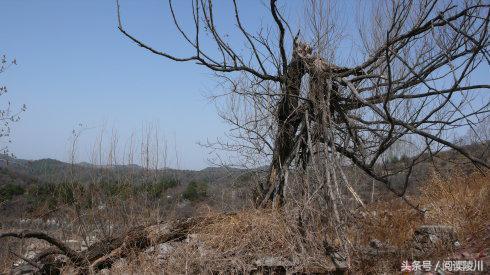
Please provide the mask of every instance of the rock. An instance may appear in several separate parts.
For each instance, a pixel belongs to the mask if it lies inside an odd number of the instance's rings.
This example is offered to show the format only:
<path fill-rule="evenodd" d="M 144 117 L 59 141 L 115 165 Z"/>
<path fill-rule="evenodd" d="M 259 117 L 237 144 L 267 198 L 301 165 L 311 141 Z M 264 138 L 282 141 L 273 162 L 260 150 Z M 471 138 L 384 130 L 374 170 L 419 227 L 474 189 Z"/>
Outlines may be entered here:
<path fill-rule="evenodd" d="M 100 270 L 98 274 L 103 275 L 107 275 L 111 274 L 110 270 L 108 269 L 104 269 Z"/>
<path fill-rule="evenodd" d="M 377 249 L 381 248 L 382 244 L 381 241 L 377 240 L 378 239 L 375 239 L 371 240 L 369 244 L 370 246 L 371 247 L 375 249 Z"/>
<path fill-rule="evenodd" d="M 398 251 L 398 249 L 394 246 L 384 243 L 376 239 L 374 239 L 369 242 L 369 246 L 361 249 L 366 255 L 373 257 L 385 257 L 391 255 L 395 255 Z"/>
<path fill-rule="evenodd" d="M 347 270 L 348 266 L 346 259 L 347 260 L 346 254 L 345 256 L 344 253 L 341 253 L 337 251 L 336 252 L 332 252 L 330 255 L 332 262 L 335 267 L 334 271 L 340 271 Z"/>
<path fill-rule="evenodd" d="M 329 252 L 329 263 L 325 263 L 321 266 L 303 266 L 301 261 L 297 260 L 290 260 L 286 258 L 278 256 L 266 256 L 259 258 L 253 262 L 255 268 L 249 273 L 253 275 L 264 274 L 315 274 L 319 275 L 328 274 L 338 274 L 335 272 L 340 272 L 339 275 L 347 269 L 347 263 L 341 253 L 337 252 Z"/>
<path fill-rule="evenodd" d="M 157 259 L 162 259 L 164 258 L 171 252 L 175 249 L 171 244 L 167 243 L 164 243 L 153 246 L 145 250 L 145 253 L 150 254 L 152 254 L 156 255 Z"/>
<path fill-rule="evenodd" d="M 14 266 L 10 272 L 9 274 L 12 275 L 31 274 L 36 274 L 34 273 L 38 270 L 28 264 L 22 264 L 20 265 L 14 265 Z"/>
<path fill-rule="evenodd" d="M 257 267 L 282 267 L 286 268 L 289 267 L 294 266 L 294 263 L 282 257 L 279 257 L 267 256 L 256 260 L 254 263 Z"/>
<path fill-rule="evenodd" d="M 412 253 L 414 258 L 420 258 L 427 257 L 439 250 L 451 251 L 451 250 L 455 249 L 458 242 L 455 230 L 452 226 L 442 225 L 423 225 L 416 229 L 412 240 L 411 247 Z"/>

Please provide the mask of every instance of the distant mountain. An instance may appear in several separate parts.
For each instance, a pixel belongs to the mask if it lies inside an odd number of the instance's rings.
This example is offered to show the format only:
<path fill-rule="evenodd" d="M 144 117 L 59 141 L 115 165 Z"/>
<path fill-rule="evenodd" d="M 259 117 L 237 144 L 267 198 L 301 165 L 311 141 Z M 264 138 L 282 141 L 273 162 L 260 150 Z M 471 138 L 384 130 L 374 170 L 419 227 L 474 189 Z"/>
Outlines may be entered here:
<path fill-rule="evenodd" d="M 80 182 L 85 182 L 118 181 L 126 177 L 131 176 L 132 181 L 136 184 L 141 183 L 150 179 L 154 180 L 158 178 L 176 178 L 180 183 L 186 184 L 191 181 L 204 181 L 210 183 L 223 183 L 231 181 L 247 171 L 248 170 L 226 167 L 208 167 L 199 171 L 189 170 L 180 170 L 168 168 L 156 170 L 148 170 L 136 164 L 122 165 L 97 165 L 86 162 L 72 164 L 53 159 L 27 160 L 14 158 L 6 155 L 0 155 L 0 168 L 13 173 L 12 175 L 21 175 L 35 179 L 44 182 L 53 182 L 55 183 L 75 179 Z M 0 185 L 7 182 L 5 179 Z M 9 178 L 9 182 L 14 179 Z"/>
<path fill-rule="evenodd" d="M 0 154 L 0 167 L 3 167 L 15 165 L 24 165 L 28 162 L 27 160 L 17 159 L 9 155 L 4 154 Z"/>
<path fill-rule="evenodd" d="M 213 184 L 230 184 L 234 182 L 245 182 L 252 178 L 252 174 L 259 173 L 263 175 L 269 168 L 265 166 L 255 169 L 242 169 L 231 167 L 208 167 L 199 171 L 170 169 L 148 170 L 136 164 L 111 166 L 105 165 L 96 165 L 85 162 L 72 164 L 53 159 L 28 160 L 15 158 L 8 155 L 0 155 L 0 168 L 2 172 L 0 179 L 0 185 L 13 181 L 19 178 L 21 182 L 51 182 L 56 183 L 68 180 L 76 180 L 82 183 L 88 183 L 108 181 L 120 182 L 130 177 L 133 184 L 140 184 L 150 180 L 156 180 L 164 178 L 176 179 L 184 185 L 192 181 L 204 181 Z M 468 163 L 467 159 L 463 158 L 460 154 L 452 150 L 448 150 L 439 153 L 436 160 L 442 168 L 452 169 L 450 164 L 455 162 Z M 487 163 L 490 162 L 490 141 L 484 143 L 467 145 L 463 148 Z M 423 182 L 429 172 L 430 163 L 420 163 L 415 169 L 412 177 L 413 181 Z M 402 159 L 388 165 L 395 168 L 402 164 Z M 371 184 L 358 183 L 362 187 L 370 188 Z M 473 165 L 464 165 L 469 169 L 473 169 Z M 371 182 L 370 178 L 366 177 L 366 182 Z"/>

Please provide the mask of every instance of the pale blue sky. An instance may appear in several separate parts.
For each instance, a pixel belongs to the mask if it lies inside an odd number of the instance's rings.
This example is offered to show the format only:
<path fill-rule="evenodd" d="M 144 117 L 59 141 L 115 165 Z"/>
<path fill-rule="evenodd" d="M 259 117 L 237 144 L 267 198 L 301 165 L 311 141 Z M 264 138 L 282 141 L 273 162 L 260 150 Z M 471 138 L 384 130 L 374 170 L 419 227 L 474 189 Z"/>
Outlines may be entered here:
<path fill-rule="evenodd" d="M 208 70 L 191 63 L 174 63 L 151 54 L 135 45 L 116 30 L 115 2 L 111 0 L 69 1 L 0 0 L 0 51 L 17 60 L 19 66 L 12 66 L 0 79 L 9 89 L 9 95 L 2 98 L 19 105 L 26 104 L 29 109 L 22 116 L 22 120 L 13 126 L 12 141 L 10 151 L 20 158 L 35 159 L 46 157 L 67 160 L 68 141 L 72 131 L 80 122 L 89 127 L 105 125 L 110 130 L 116 128 L 122 141 L 127 139 L 131 132 L 140 133 L 142 123 L 157 123 L 170 141 L 176 139 L 181 167 L 199 169 L 207 166 L 208 151 L 195 143 L 223 135 L 227 129 L 217 116 L 214 106 L 202 95 L 214 86 L 214 79 Z M 179 53 L 185 52 L 170 20 L 166 1 L 121 1 L 122 11 L 129 30 L 156 47 Z M 99 128 L 85 132 L 80 145 L 80 161 L 86 161 Z M 250 5 L 247 0 L 242 9 L 244 18 L 258 24 L 261 19 L 257 8 L 265 10 L 260 0 Z M 181 6 L 184 1 L 176 1 L 177 9 L 187 14 L 189 10 Z"/>
<path fill-rule="evenodd" d="M 80 139 L 78 161 L 89 161 L 94 141 L 105 124 L 107 137 L 113 129 L 117 130 L 121 144 L 125 143 L 132 133 L 140 134 L 143 123 L 156 123 L 169 142 L 171 150 L 176 146 L 179 157 L 179 168 L 200 169 L 208 166 L 207 160 L 210 156 L 208 150 L 199 146 L 196 142 L 210 140 L 224 135 L 228 129 L 220 120 L 213 105 L 204 96 L 205 92 L 215 88 L 215 80 L 209 71 L 192 63 L 176 63 L 152 54 L 138 47 L 118 32 L 114 0 L 0 0 L 0 52 L 17 59 L 18 64 L 0 76 L 0 83 L 9 86 L 9 95 L 0 97 L 0 103 L 9 100 L 15 105 L 27 104 L 28 109 L 22 116 L 21 121 L 13 125 L 12 142 L 9 150 L 18 157 L 30 159 L 49 158 L 68 160 L 68 146 L 72 131 L 80 123 L 91 129 L 85 131 Z M 169 51 L 178 55 L 186 55 L 189 51 L 179 38 L 169 15 L 167 0 L 121 0 L 123 20 L 129 32 L 158 49 Z M 238 1 L 242 18 L 249 30 L 256 30 L 259 25 L 268 25 L 272 19 L 266 5 L 261 0 L 247 1 Z M 233 34 L 234 19 L 229 1 L 215 1 L 217 25 L 221 27 L 221 32 Z M 340 18 L 350 23 L 345 28 L 353 34 L 355 7 L 363 2 L 349 1 L 338 1 Z M 285 9 L 285 16 L 291 19 L 293 27 L 300 20 L 303 13 L 300 1 L 279 1 Z M 184 28 L 191 28 L 193 23 L 189 15 L 189 1 L 175 1 L 177 13 L 188 15 L 181 17 Z M 346 34 L 344 43 L 339 46 L 343 59 L 348 59 L 352 53 L 353 38 Z M 488 70 L 479 71 L 480 80 L 488 77 Z M 175 160 L 170 160 L 170 166 L 176 166 Z"/>

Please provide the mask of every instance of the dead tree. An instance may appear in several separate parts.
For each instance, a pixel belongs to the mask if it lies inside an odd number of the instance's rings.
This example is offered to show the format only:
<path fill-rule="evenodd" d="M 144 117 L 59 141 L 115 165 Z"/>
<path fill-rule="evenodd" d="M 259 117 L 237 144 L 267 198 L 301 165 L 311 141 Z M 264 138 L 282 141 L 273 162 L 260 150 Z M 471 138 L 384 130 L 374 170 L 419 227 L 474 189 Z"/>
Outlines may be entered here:
<path fill-rule="evenodd" d="M 304 170 L 313 163 L 341 160 L 356 166 L 403 199 L 413 167 L 444 147 L 455 150 L 479 168 L 489 167 L 487 163 L 473 156 L 448 138 L 448 133 L 458 127 L 471 127 L 476 122 L 485 118 L 489 110 L 488 91 L 490 84 L 472 81 L 471 76 L 479 69 L 487 70 L 490 63 L 488 27 L 490 15 L 490 5 L 485 1 L 472 0 L 453 2 L 432 0 L 376 2 L 359 32 L 364 47 L 354 53 L 354 61 L 341 64 L 330 52 L 336 47 L 326 47 L 336 29 L 315 24 L 331 15 L 318 2 L 312 1 L 314 8 L 305 21 L 311 20 L 311 30 L 291 25 L 281 12 L 277 0 L 270 0 L 269 5 L 272 26 L 266 26 L 255 32 L 248 31 L 241 19 L 237 1 L 233 0 L 231 10 L 235 19 L 236 34 L 241 35 L 246 51 L 233 46 L 218 29 L 212 0 L 191 0 L 194 32 L 185 31 L 170 0 L 169 14 L 183 39 L 193 50 L 188 56 L 181 57 L 154 48 L 126 30 L 122 22 L 119 1 L 117 5 L 119 31 L 137 45 L 157 55 L 178 62 L 194 62 L 216 73 L 226 84 L 232 98 L 231 111 L 222 116 L 236 129 L 232 137 L 241 140 L 238 144 L 221 143 L 227 149 L 262 155 L 270 161 L 267 179 L 260 186 L 262 196 L 259 204 L 264 207 L 271 202 L 276 206 L 282 205 L 289 169 L 294 166 Z M 379 168 L 388 149 L 396 142 L 409 136 L 417 143 L 409 162 L 401 169 L 387 172 Z M 390 184 L 390 176 L 403 172 L 406 181 L 400 190 Z M 318 174 L 329 177 L 333 176 L 340 165 L 338 163 Z M 477 104 L 472 100 L 479 96 L 485 100 Z M 212 42 L 214 50 L 204 48 Z M 309 41 L 308 33 L 314 33 Z"/>

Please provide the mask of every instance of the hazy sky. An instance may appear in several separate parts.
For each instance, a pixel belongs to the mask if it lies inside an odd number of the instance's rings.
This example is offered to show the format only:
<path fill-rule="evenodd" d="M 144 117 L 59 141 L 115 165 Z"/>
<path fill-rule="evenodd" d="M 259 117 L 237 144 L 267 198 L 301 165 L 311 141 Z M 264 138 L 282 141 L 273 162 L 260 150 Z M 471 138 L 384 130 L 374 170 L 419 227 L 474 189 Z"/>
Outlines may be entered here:
<path fill-rule="evenodd" d="M 0 0 L 0 52 L 16 59 L 18 64 L 0 76 L 0 83 L 9 87 L 9 95 L 0 97 L 0 105 L 10 101 L 16 106 L 27 105 L 28 110 L 22 114 L 22 120 L 12 126 L 12 143 L 9 150 L 20 158 L 35 159 L 44 158 L 69 159 L 69 146 L 73 128 L 78 130 L 80 122 L 86 129 L 79 139 L 77 161 L 90 161 L 97 138 L 104 129 L 103 137 L 109 139 L 114 131 L 118 137 L 119 145 L 124 148 L 132 134 L 141 135 L 142 126 L 150 123 L 159 127 L 160 133 L 169 143 L 169 165 L 176 167 L 175 148 L 179 157 L 179 168 L 200 169 L 208 166 L 209 151 L 196 143 L 224 136 L 228 128 L 218 117 L 215 107 L 204 95 L 216 88 L 215 80 L 210 71 L 193 63 L 176 63 L 150 53 L 140 48 L 123 36 L 116 28 L 117 22 L 114 1 L 110 0 Z M 158 49 L 181 55 L 189 55 L 190 49 L 184 46 L 171 20 L 167 0 L 120 0 L 124 24 L 129 32 Z M 261 25 L 268 25 L 272 20 L 266 4 L 262 0 L 248 1 L 238 1 L 242 20 L 249 30 L 256 30 Z M 229 0 L 215 1 L 217 24 L 222 32 L 233 34 L 234 19 Z M 345 29 L 353 33 L 355 7 L 366 2 L 352 1 L 338 1 L 339 14 L 346 22 Z M 303 12 L 300 1 L 279 1 L 285 10 L 285 16 L 291 19 L 292 28 L 301 18 Z M 178 13 L 188 15 L 181 18 L 183 27 L 192 31 L 189 1 L 174 1 Z M 353 39 L 346 31 L 344 44 L 339 45 L 346 59 L 352 52 Z M 478 73 L 482 79 L 488 78 L 488 71 Z"/>
<path fill-rule="evenodd" d="M 0 52 L 17 59 L 18 66 L 14 66 L 0 76 L 0 82 L 9 87 L 9 95 L 0 97 L 2 104 L 9 100 L 15 105 L 27 104 L 28 110 L 22 116 L 21 121 L 13 125 L 12 142 L 9 150 L 20 158 L 34 159 L 45 158 L 68 159 L 69 143 L 72 131 L 80 123 L 92 129 L 84 131 L 79 146 L 79 161 L 88 161 L 96 137 L 104 126 L 108 135 L 115 128 L 122 141 L 127 140 L 132 132 L 139 134 L 144 123 L 158 124 L 173 149 L 175 140 L 182 168 L 200 169 L 207 166 L 208 151 L 196 143 L 221 136 L 228 130 L 217 115 L 214 104 L 210 103 L 204 94 L 215 87 L 214 80 L 210 72 L 192 63 L 175 63 L 149 53 L 134 44 L 117 31 L 116 25 L 115 2 L 111 0 L 57 1 L 0 0 Z M 152 1 L 121 1 L 122 11 L 128 30 L 156 47 L 180 54 L 185 52 L 170 19 L 166 0 Z M 243 20 L 252 22 L 251 26 L 270 20 L 269 16 L 262 18 L 260 10 L 267 16 L 266 10 L 261 1 L 241 1 Z M 181 3 L 189 1 L 175 1 L 177 10 L 188 15 L 189 10 Z M 233 17 L 229 14 L 221 18 L 226 22 Z M 223 24 L 226 29 L 231 24 Z"/>

